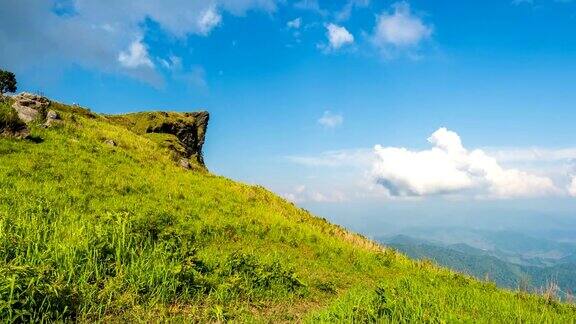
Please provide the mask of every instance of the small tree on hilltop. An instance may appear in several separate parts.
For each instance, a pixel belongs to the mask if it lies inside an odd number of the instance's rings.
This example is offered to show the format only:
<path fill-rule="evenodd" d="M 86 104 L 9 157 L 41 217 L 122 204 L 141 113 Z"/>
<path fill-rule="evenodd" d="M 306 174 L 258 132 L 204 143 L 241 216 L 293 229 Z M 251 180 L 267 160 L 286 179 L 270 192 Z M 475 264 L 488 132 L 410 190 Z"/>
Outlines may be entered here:
<path fill-rule="evenodd" d="M 16 78 L 14 73 L 8 71 L 0 70 L 0 95 L 3 95 L 5 93 L 11 93 L 16 92 L 17 88 L 17 83 Z"/>

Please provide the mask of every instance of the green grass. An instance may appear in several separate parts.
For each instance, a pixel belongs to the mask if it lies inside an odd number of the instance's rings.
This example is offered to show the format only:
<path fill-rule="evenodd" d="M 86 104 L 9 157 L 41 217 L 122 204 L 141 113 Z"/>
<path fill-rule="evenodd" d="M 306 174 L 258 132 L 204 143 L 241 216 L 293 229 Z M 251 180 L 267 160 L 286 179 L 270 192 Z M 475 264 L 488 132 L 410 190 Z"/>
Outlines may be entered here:
<path fill-rule="evenodd" d="M 410 269 L 404 268 L 394 276 L 381 281 L 375 288 L 353 289 L 343 298 L 338 300 L 327 308 L 310 316 L 310 321 L 317 322 L 376 322 L 380 321 L 403 322 L 491 322 L 514 323 L 524 322 L 535 323 L 571 323 L 575 321 L 574 306 L 522 292 L 503 291 L 497 288 L 495 284 L 481 282 L 440 268 L 430 271 L 430 263 L 415 263 Z"/>
<path fill-rule="evenodd" d="M 126 126 L 75 107 L 54 104 L 49 108 L 59 110 L 64 124 L 47 129 L 32 127 L 32 134 L 43 140 L 36 142 L 0 138 L 0 317 L 6 321 L 156 321 L 160 320 L 266 322 L 289 321 L 423 321 L 575 322 L 576 307 L 537 296 L 497 289 L 493 284 L 481 282 L 426 263 L 412 261 L 403 256 L 314 216 L 261 187 L 244 185 L 206 172 L 191 172 L 178 167 L 166 146 Z M 114 140 L 118 146 L 106 145 L 108 139 Z"/>
<path fill-rule="evenodd" d="M 21 122 L 15 110 L 11 106 L 12 103 L 10 99 L 6 98 L 0 97 L 0 134 L 4 133 L 4 132 L 8 133 L 12 133 L 17 131 L 21 129 L 25 124 Z"/>

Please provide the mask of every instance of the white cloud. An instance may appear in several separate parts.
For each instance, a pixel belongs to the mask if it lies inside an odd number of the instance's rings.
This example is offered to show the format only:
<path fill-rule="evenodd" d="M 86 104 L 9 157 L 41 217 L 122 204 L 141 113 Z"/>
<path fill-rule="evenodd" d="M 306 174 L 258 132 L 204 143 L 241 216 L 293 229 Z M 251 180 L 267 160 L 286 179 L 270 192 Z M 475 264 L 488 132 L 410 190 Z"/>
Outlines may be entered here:
<path fill-rule="evenodd" d="M 174 55 L 171 55 L 171 56 L 165 59 L 160 59 L 160 62 L 163 67 L 172 71 L 181 71 L 183 67 L 182 60 L 182 58 Z"/>
<path fill-rule="evenodd" d="M 351 15 L 354 8 L 360 8 L 369 6 L 371 1 L 369 0 L 348 0 L 347 2 L 341 10 L 335 14 L 336 19 L 339 21 L 344 21 L 349 19 Z"/>
<path fill-rule="evenodd" d="M 503 168 L 496 159 L 479 150 L 468 151 L 462 144 L 459 135 L 444 128 L 439 128 L 428 140 L 433 146 L 430 150 L 413 151 L 403 148 L 375 146 L 374 151 L 377 159 L 374 163 L 372 173 L 376 182 L 385 188 L 391 196 L 400 196 L 404 197 L 452 194 L 470 194 L 475 197 L 494 198 L 506 198 L 542 196 L 561 193 L 550 178 L 510 168 Z"/>
<path fill-rule="evenodd" d="M 323 113 L 323 115 L 318 119 L 318 123 L 324 127 L 329 128 L 334 128 L 339 126 L 343 123 L 344 119 L 342 115 L 333 113 L 328 110 Z"/>
<path fill-rule="evenodd" d="M 18 72 L 26 69 L 45 68 L 62 69 L 70 65 L 76 65 L 109 73 L 119 73 L 131 76 L 153 84 L 161 83 L 161 76 L 150 68 L 154 59 L 141 55 L 139 61 L 137 55 L 144 45 L 133 44 L 134 39 L 145 33 L 143 22 L 149 19 L 159 24 L 162 29 L 175 38 L 183 38 L 191 35 L 206 36 L 215 28 L 221 25 L 222 13 L 227 12 L 240 17 L 253 9 L 271 12 L 276 10 L 276 0 L 174 0 L 170 1 L 154 0 L 141 1 L 123 0 L 108 1 L 74 0 L 67 1 L 65 10 L 54 7 L 54 1 L 34 0 L 30 1 L 12 0 L 3 0 L 0 12 L 0 44 L 11 44 L 0 51 L 0 61 L 5 67 Z"/>
<path fill-rule="evenodd" d="M 570 183 L 568 187 L 568 191 L 569 193 L 572 197 L 576 197 L 576 176 L 573 176 Z"/>
<path fill-rule="evenodd" d="M 301 185 L 294 188 L 293 192 L 285 193 L 282 195 L 285 199 L 289 200 L 295 203 L 316 202 L 329 203 L 339 202 L 343 202 L 347 200 L 344 194 L 340 192 L 335 191 L 328 193 L 321 193 L 321 192 L 308 189 L 305 185 Z"/>
<path fill-rule="evenodd" d="M 209 34 L 211 30 L 220 24 L 222 18 L 220 14 L 216 10 L 214 7 L 209 7 L 203 12 L 198 21 L 198 30 L 201 35 L 205 35 Z"/>
<path fill-rule="evenodd" d="M 432 27 L 428 26 L 418 17 L 412 14 L 410 6 L 407 2 L 397 2 L 392 7 L 392 12 L 385 12 L 378 16 L 372 39 L 374 44 L 379 48 L 387 55 L 392 55 L 397 51 L 404 51 L 416 48 L 423 41 L 429 38 L 432 34 Z"/>
<path fill-rule="evenodd" d="M 305 156 L 299 155 L 291 156 L 287 156 L 288 160 L 294 163 L 310 167 L 344 167 L 349 170 L 351 166 L 365 169 L 370 167 L 374 161 L 374 155 L 372 150 L 368 149 L 352 149 L 350 150 L 336 150 L 323 152 L 317 155 Z"/>
<path fill-rule="evenodd" d="M 221 22 L 221 12 L 229 12 L 235 16 L 244 16 L 248 10 L 260 10 L 271 12 L 276 11 L 276 1 L 272 0 L 173 0 L 169 1 L 153 0 L 142 1 L 120 0 L 109 2 L 86 0 L 74 0 L 75 8 L 79 16 L 87 20 L 86 23 L 103 22 L 111 24 L 117 24 L 126 28 L 139 28 L 139 24 L 147 18 L 159 23 L 164 30 L 177 37 L 183 37 L 194 34 L 199 35 L 206 35 Z"/>
<path fill-rule="evenodd" d="M 478 199 L 497 198 L 531 197 L 549 195 L 566 196 L 570 195 L 576 197 L 576 148 L 488 148 L 470 151 L 464 148 L 458 135 L 447 130 L 437 133 L 429 139 L 433 144 L 433 149 L 417 151 L 400 148 L 382 148 L 394 152 L 399 152 L 399 161 L 393 164 L 393 159 L 387 159 L 388 163 L 398 167 L 407 166 L 410 170 L 417 169 L 413 172 L 406 172 L 402 169 L 394 174 L 404 174 L 400 177 L 389 176 L 385 178 L 376 176 L 374 169 L 378 166 L 382 159 L 373 148 L 362 148 L 326 151 L 316 154 L 286 156 L 287 161 L 308 168 L 322 179 L 315 179 L 314 184 L 322 183 L 327 189 L 337 187 L 350 198 L 365 198 L 382 199 L 382 193 L 391 198 L 395 198 L 420 200 L 422 196 L 435 195 L 461 199 L 470 198 Z M 445 183 L 447 177 L 436 178 L 434 173 L 428 172 L 434 163 L 439 164 L 438 169 L 450 175 L 456 174 L 455 179 L 463 179 L 459 186 L 457 180 Z M 411 185 L 406 189 L 394 184 L 405 180 L 422 170 L 424 175 L 413 181 L 416 185 Z M 427 154 L 435 156 L 430 161 L 424 160 Z M 451 165 L 455 168 L 445 170 L 445 165 Z M 386 186 L 397 190 L 394 195 Z M 420 178 L 427 179 L 427 187 Z M 411 167 L 405 161 L 417 165 Z M 419 185 L 420 190 L 413 189 Z M 464 158 L 451 158 L 455 156 Z"/>
<path fill-rule="evenodd" d="M 208 89 L 208 84 L 206 80 L 206 74 L 204 68 L 200 66 L 196 65 L 188 67 L 185 67 L 183 63 L 182 58 L 177 56 L 172 55 L 168 58 L 160 60 L 161 65 L 165 68 L 170 71 L 172 75 L 175 80 L 183 81 L 189 85 L 195 88 L 201 88 Z"/>
<path fill-rule="evenodd" d="M 150 57 L 147 49 L 140 39 L 138 39 L 131 43 L 128 50 L 119 52 L 118 60 L 123 67 L 134 69 L 132 68 L 145 67 L 154 68 L 154 65 Z"/>
<path fill-rule="evenodd" d="M 328 13 L 328 11 L 321 8 L 319 4 L 318 0 L 301 0 L 294 3 L 294 8 L 302 10 L 306 10 L 314 12 L 322 16 L 326 16 Z"/>
<path fill-rule="evenodd" d="M 287 22 L 287 27 L 289 28 L 298 29 L 300 28 L 302 23 L 302 19 L 299 17 Z"/>
<path fill-rule="evenodd" d="M 536 147 L 532 148 L 512 149 L 489 149 L 492 154 L 500 161 L 505 162 L 552 162 L 576 160 L 576 148 L 549 149 Z"/>
<path fill-rule="evenodd" d="M 327 36 L 329 43 L 328 47 L 333 50 L 337 50 L 341 48 L 346 45 L 352 44 L 354 41 L 354 36 L 344 27 L 335 24 L 331 23 L 326 26 L 327 32 Z"/>

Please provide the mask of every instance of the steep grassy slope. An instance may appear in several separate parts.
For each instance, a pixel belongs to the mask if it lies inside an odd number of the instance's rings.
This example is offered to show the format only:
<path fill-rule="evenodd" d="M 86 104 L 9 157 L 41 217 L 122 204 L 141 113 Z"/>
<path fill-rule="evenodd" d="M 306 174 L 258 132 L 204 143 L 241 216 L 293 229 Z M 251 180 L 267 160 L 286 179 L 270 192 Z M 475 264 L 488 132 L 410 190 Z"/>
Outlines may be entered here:
<path fill-rule="evenodd" d="M 53 104 L 64 120 L 62 125 L 49 128 L 30 127 L 36 141 L 0 138 L 0 319 L 12 320 L 143 321 L 173 320 L 296 321 L 428 321 L 575 322 L 576 308 L 537 296 L 497 289 L 494 284 L 480 282 L 424 262 L 415 262 L 316 217 L 260 187 L 244 185 L 204 172 L 189 171 L 179 167 L 168 147 L 107 117 L 92 114 L 79 108 Z"/>

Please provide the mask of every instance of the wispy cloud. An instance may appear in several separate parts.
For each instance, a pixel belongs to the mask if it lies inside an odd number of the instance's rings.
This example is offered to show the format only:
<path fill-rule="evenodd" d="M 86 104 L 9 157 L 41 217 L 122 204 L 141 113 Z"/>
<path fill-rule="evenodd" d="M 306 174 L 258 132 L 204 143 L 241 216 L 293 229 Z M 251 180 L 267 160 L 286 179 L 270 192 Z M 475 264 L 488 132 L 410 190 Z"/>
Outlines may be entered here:
<path fill-rule="evenodd" d="M 324 9 L 321 8 L 318 0 L 301 0 L 294 3 L 294 8 L 302 10 L 306 10 L 314 12 L 322 16 L 324 16 L 328 15 L 328 11 Z"/>
<path fill-rule="evenodd" d="M 295 203 L 318 202 L 324 203 L 328 203 L 343 202 L 347 200 L 346 196 L 342 192 L 336 191 L 326 192 L 322 192 L 314 190 L 311 190 L 304 185 L 300 185 L 295 188 L 290 192 L 282 194 L 283 197 Z"/>
<path fill-rule="evenodd" d="M 340 21 L 344 21 L 349 19 L 351 15 L 353 10 L 356 8 L 363 8 L 369 6 L 371 2 L 371 0 L 348 0 L 344 6 L 341 10 L 335 13 L 335 16 L 336 20 Z"/>
<path fill-rule="evenodd" d="M 202 35 L 207 35 L 216 27 L 221 23 L 222 18 L 220 14 L 214 6 L 206 8 L 200 16 L 197 23 L 198 27 L 198 33 Z"/>
<path fill-rule="evenodd" d="M 177 80 L 182 81 L 193 87 L 198 88 L 202 88 L 206 89 L 208 86 L 206 79 L 206 73 L 203 67 L 198 65 L 194 65 L 189 67 L 184 66 L 182 58 L 177 56 L 169 56 L 171 57 L 159 60 L 163 67 L 169 71 L 174 79 Z"/>
<path fill-rule="evenodd" d="M 406 54 L 414 56 L 414 52 L 423 41 L 431 37 L 433 30 L 431 26 L 423 22 L 422 19 L 412 13 L 410 6 L 406 1 L 394 3 L 390 12 L 384 12 L 378 16 L 377 21 L 372 37 L 372 41 L 377 48 L 387 57 L 391 58 L 401 54 Z"/>
<path fill-rule="evenodd" d="M 354 166 L 361 168 L 369 168 L 372 164 L 375 158 L 372 150 L 366 148 L 365 149 L 338 150 L 323 152 L 317 155 L 303 155 L 287 156 L 288 160 L 294 163 L 310 167 L 344 167 L 348 168 Z"/>
<path fill-rule="evenodd" d="M 154 68 L 155 67 L 151 59 L 150 59 L 148 51 L 146 47 L 140 38 L 130 44 L 129 48 L 125 51 L 121 51 L 118 56 L 118 60 L 122 66 L 132 69 L 142 67 Z"/>
<path fill-rule="evenodd" d="M 287 27 L 293 29 L 298 29 L 300 28 L 302 23 L 302 19 L 299 17 L 297 18 L 296 18 L 287 22 Z"/>
<path fill-rule="evenodd" d="M 318 120 L 319 124 L 326 128 L 335 128 L 343 124 L 344 120 L 344 118 L 341 114 L 337 114 L 328 110 L 323 113 L 323 114 Z"/>
<path fill-rule="evenodd" d="M 145 22 L 149 19 L 154 21 L 170 36 L 179 39 L 192 35 L 204 37 L 209 35 L 213 29 L 220 26 L 224 12 L 240 16 L 251 10 L 259 10 L 269 12 L 276 11 L 277 0 L 232 0 L 191 1 L 185 0 L 163 1 L 159 0 L 141 1 L 118 0 L 113 2 L 93 1 L 66 1 L 64 6 L 54 6 L 54 1 L 35 1 L 3 0 L 0 14 L 0 44 L 11 44 L 3 47 L 0 59 L 6 68 L 17 70 L 24 67 L 51 66 L 62 68 L 72 65 L 76 65 L 109 73 L 120 73 L 157 85 L 162 76 L 154 72 L 157 58 L 152 57 L 141 37 L 146 32 Z"/>

